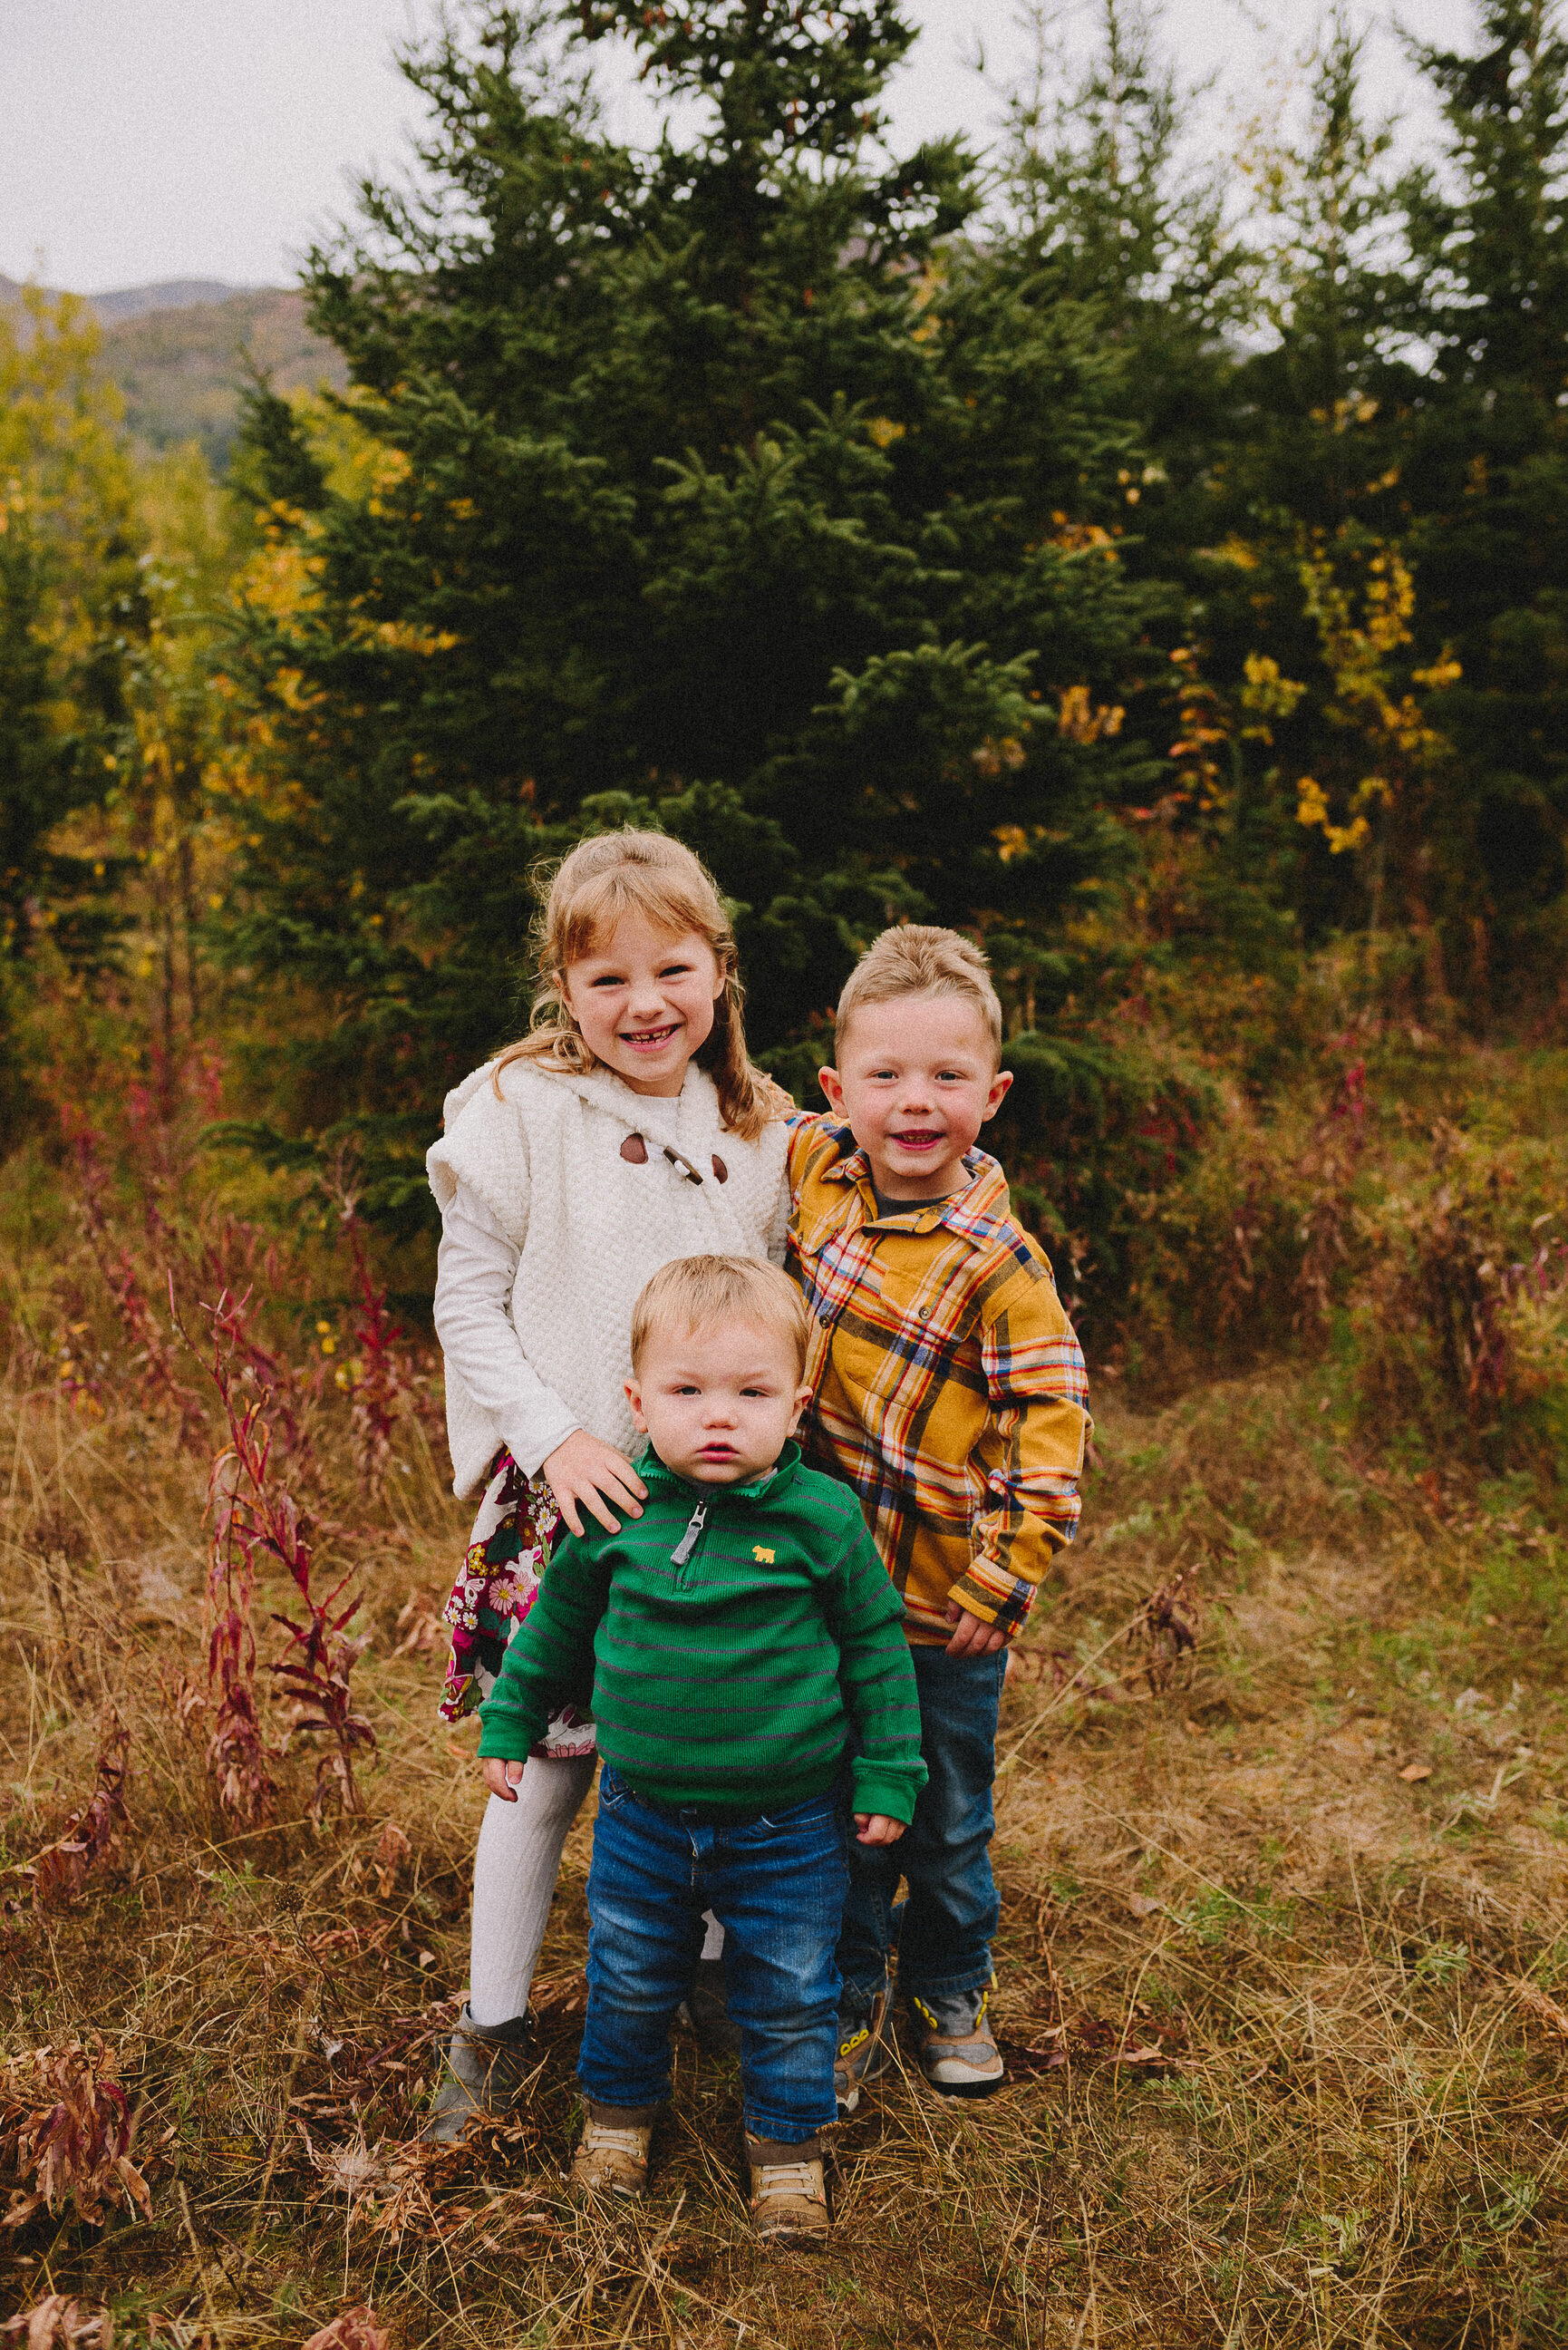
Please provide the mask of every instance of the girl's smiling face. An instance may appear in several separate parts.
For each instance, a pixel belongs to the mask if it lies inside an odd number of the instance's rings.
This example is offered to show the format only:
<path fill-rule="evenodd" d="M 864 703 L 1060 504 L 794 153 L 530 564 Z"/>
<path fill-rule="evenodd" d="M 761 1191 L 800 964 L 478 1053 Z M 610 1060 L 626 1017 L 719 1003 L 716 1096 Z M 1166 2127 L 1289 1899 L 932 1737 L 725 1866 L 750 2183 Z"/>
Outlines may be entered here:
<path fill-rule="evenodd" d="M 656 927 L 639 913 L 628 913 L 588 955 L 567 965 L 563 975 L 566 998 L 586 1045 L 597 1059 L 618 1074 L 635 1092 L 672 1097 L 680 1092 L 689 1061 L 711 1032 L 725 978 L 713 950 L 697 931 L 676 935 Z"/>

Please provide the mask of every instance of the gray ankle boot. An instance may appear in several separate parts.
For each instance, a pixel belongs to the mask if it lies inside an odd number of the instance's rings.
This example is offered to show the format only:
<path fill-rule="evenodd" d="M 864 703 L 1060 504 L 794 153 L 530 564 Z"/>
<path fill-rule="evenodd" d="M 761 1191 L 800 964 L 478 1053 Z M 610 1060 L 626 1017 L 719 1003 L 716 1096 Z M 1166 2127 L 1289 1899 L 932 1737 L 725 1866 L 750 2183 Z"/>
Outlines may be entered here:
<path fill-rule="evenodd" d="M 502 2113 L 513 2103 L 535 2061 L 534 2024 L 530 2012 L 492 2028 L 476 2025 L 465 2003 L 453 2032 L 431 2116 L 421 2136 L 423 2143 L 437 2145 L 455 2144 L 475 2113 Z"/>

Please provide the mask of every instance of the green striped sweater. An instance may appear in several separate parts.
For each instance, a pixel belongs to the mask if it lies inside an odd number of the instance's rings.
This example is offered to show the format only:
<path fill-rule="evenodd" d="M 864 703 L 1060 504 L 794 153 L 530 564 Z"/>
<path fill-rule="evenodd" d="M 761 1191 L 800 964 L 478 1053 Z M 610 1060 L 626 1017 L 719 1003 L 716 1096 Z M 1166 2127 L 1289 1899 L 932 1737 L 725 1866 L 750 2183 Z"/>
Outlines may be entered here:
<path fill-rule="evenodd" d="M 599 1751 L 636 1791 L 657 1804 L 757 1813 L 799 1802 L 830 1788 L 852 1746 L 852 1809 L 909 1821 L 925 1776 L 917 1691 L 902 1625 L 902 1604 L 867 1534 L 857 1500 L 849 1487 L 804 1467 L 792 1441 L 769 1476 L 742 1486 L 692 1486 L 648 1451 L 638 1465 L 649 1492 L 642 1515 L 612 1534 L 595 1524 L 558 1544 L 533 1608 L 510 1642 L 496 1687 L 483 1708 L 482 1757 L 523 1758 L 566 1693 L 591 1683 Z"/>

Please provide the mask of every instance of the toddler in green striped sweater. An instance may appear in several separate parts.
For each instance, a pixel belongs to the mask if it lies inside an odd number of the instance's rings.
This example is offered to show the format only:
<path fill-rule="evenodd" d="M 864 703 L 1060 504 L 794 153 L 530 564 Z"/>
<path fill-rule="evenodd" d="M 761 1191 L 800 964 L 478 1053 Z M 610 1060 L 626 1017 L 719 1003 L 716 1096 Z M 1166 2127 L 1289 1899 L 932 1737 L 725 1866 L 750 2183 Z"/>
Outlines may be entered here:
<path fill-rule="evenodd" d="M 846 1888 L 847 1813 L 863 1844 L 890 1844 L 902 1835 L 926 1775 L 902 1608 L 848 1487 L 804 1467 L 791 1436 L 809 1393 L 802 1382 L 808 1329 L 801 1294 L 779 1270 L 753 1259 L 706 1256 L 669 1263 L 642 1290 L 634 1315 L 628 1397 L 649 1447 L 638 1464 L 649 1494 L 641 1515 L 611 1533 L 595 1524 L 560 1543 L 483 1710 L 480 1752 L 493 1793 L 511 1795 L 553 1704 L 589 1680 L 603 1768 L 589 1883 L 588 2006 L 578 2073 L 587 2116 L 571 2172 L 577 2194 L 645 2193 L 655 2108 L 669 2091 L 669 2026 L 691 1983 L 707 1908 L 722 1922 L 729 2012 L 740 2029 L 753 2224 L 761 2236 L 820 2241 L 828 2224 L 818 2132 L 833 2122 L 838 1977 L 834 1956 Z"/>

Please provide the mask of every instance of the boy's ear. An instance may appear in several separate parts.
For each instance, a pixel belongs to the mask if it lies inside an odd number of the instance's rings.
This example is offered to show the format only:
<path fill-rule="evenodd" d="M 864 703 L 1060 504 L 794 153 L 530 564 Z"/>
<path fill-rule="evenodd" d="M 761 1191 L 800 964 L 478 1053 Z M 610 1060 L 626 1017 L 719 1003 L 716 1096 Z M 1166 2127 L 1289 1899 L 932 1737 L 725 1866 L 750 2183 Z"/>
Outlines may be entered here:
<path fill-rule="evenodd" d="M 622 1383 L 630 1407 L 636 1430 L 640 1435 L 649 1433 L 648 1424 L 643 1414 L 640 1383 L 634 1379 L 629 1379 Z"/>
<path fill-rule="evenodd" d="M 842 1082 L 836 1069 L 829 1066 L 819 1067 L 817 1074 L 818 1083 L 833 1111 L 841 1118 L 845 1113 L 845 1098 Z"/>
<path fill-rule="evenodd" d="M 999 1069 L 992 1082 L 982 1113 L 982 1120 L 988 1120 L 994 1116 L 1013 1081 L 1012 1073 Z"/>
<path fill-rule="evenodd" d="M 794 1410 L 789 1427 L 789 1434 L 794 1435 L 797 1430 L 802 1415 L 812 1399 L 812 1388 L 803 1383 L 795 1392 Z"/>

